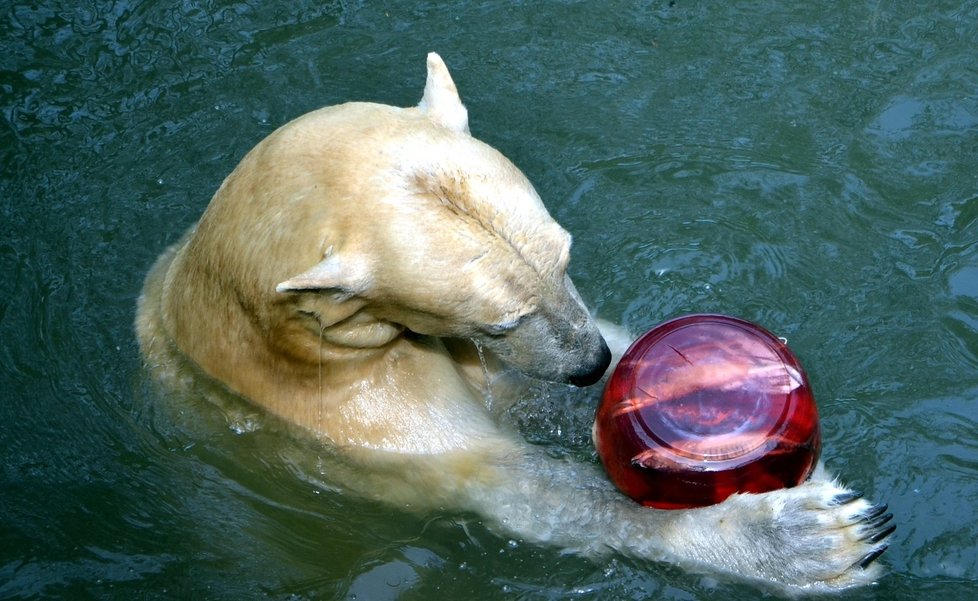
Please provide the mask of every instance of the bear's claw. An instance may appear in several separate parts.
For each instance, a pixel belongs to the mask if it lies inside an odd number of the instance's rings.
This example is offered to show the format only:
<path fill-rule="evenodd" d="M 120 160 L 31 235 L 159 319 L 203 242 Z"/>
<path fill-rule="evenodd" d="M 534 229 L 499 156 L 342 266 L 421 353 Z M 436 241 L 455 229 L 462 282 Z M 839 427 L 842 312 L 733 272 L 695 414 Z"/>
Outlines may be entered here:
<path fill-rule="evenodd" d="M 865 531 L 859 539 L 868 544 L 874 545 L 888 538 L 896 529 L 896 525 L 888 523 L 894 518 L 892 513 L 887 512 L 888 505 L 886 503 L 869 506 L 859 519 Z M 889 546 L 883 545 L 867 554 L 856 563 L 860 568 L 865 569 L 877 559 Z"/>
<path fill-rule="evenodd" d="M 871 522 L 885 513 L 888 508 L 888 505 L 884 503 L 870 506 L 864 513 L 861 521 L 867 522 Z"/>
<path fill-rule="evenodd" d="M 847 504 L 862 498 L 865 495 L 861 492 L 855 491 L 850 491 L 838 494 L 830 501 L 830 506 L 839 506 Z"/>
<path fill-rule="evenodd" d="M 862 558 L 855 564 L 861 569 L 865 570 L 888 549 L 888 544 L 873 550 Z M 890 530 L 895 529 L 895 526 Z"/>
<path fill-rule="evenodd" d="M 883 540 L 892 534 L 896 529 L 896 525 L 891 525 L 884 529 L 879 531 L 873 535 L 863 539 L 867 542 L 871 544 L 875 544 Z M 892 514 L 887 514 L 886 519 L 888 520 L 892 518 Z"/>

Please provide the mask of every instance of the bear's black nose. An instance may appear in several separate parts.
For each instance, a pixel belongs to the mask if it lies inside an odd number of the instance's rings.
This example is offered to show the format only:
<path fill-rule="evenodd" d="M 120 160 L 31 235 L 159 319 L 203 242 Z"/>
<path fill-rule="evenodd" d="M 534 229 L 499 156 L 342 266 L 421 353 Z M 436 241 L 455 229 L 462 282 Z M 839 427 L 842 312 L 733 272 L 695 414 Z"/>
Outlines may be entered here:
<path fill-rule="evenodd" d="M 594 362 L 588 365 L 584 365 L 581 370 L 571 375 L 569 378 L 570 383 L 576 386 L 581 387 L 592 385 L 601 379 L 608 367 L 611 361 L 611 353 L 605 341 L 602 338 L 600 350 L 596 355 Z"/>

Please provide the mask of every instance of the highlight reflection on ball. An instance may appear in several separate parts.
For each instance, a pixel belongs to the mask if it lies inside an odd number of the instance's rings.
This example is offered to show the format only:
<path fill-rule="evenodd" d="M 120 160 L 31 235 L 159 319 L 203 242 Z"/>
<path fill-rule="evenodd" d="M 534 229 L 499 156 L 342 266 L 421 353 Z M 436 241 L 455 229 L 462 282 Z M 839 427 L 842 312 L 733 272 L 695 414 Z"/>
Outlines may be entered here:
<path fill-rule="evenodd" d="M 756 324 L 724 315 L 692 315 L 671 320 L 650 330 L 631 345 L 608 381 L 594 424 L 594 441 L 609 476 L 623 492 L 642 504 L 659 508 L 686 508 L 715 504 L 738 492 L 759 493 L 800 484 L 812 473 L 820 451 L 820 434 L 816 406 L 804 370 L 784 342 Z"/>

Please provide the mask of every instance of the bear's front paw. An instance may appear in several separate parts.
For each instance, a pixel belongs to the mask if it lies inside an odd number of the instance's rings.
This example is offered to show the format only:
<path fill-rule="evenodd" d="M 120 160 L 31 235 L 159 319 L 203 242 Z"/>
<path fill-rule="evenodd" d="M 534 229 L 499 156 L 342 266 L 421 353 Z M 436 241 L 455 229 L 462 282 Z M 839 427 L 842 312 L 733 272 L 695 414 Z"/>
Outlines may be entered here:
<path fill-rule="evenodd" d="M 689 512 L 688 517 L 702 552 L 734 573 L 775 582 L 791 587 L 839 589 L 872 582 L 879 576 L 880 568 L 875 562 L 888 546 L 888 539 L 895 529 L 886 505 L 874 505 L 836 482 L 824 480 L 811 480 L 796 487 L 763 494 L 735 495 L 719 505 Z"/>

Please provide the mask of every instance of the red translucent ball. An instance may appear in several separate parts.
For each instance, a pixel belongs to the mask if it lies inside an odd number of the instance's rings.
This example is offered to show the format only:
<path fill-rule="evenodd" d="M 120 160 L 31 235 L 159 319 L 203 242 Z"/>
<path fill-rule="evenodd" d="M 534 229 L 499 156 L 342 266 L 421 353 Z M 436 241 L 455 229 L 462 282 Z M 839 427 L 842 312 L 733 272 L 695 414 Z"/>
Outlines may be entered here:
<path fill-rule="evenodd" d="M 612 481 L 626 494 L 646 506 L 669 509 L 697 507 L 718 503 L 734 493 L 758 493 L 794 486 L 806 480 L 814 468 L 820 451 L 820 433 L 817 410 L 808 380 L 798 361 L 783 341 L 756 324 L 724 315 L 692 315 L 671 320 L 650 330 L 631 345 L 608 381 L 593 429 L 596 448 Z"/>

